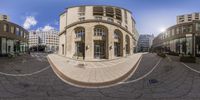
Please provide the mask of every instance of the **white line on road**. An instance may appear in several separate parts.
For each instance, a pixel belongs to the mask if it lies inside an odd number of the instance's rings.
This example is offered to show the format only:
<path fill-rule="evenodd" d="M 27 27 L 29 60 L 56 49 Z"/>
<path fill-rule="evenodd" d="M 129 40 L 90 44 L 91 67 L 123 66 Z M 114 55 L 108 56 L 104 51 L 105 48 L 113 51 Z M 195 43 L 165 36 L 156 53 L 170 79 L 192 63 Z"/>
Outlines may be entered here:
<path fill-rule="evenodd" d="M 189 69 L 195 72 L 200 74 L 200 71 L 197 70 L 190 67 L 184 63 L 182 61 L 181 65 L 182 64 Z M 172 61 L 170 57 L 167 58 L 171 61 Z"/>
<path fill-rule="evenodd" d="M 193 71 L 197 73 L 200 73 L 200 71 L 197 70 L 190 67 L 184 63 L 182 63 L 184 66 Z"/>
<path fill-rule="evenodd" d="M 10 76 L 17 77 L 21 77 L 34 75 L 42 72 L 50 68 L 50 66 L 46 67 L 38 71 L 28 74 L 11 74 L 0 72 L 1 75 Z"/>
<path fill-rule="evenodd" d="M 138 78 L 134 80 L 123 82 L 118 83 L 120 84 L 126 84 L 136 82 L 143 79 L 153 72 L 155 69 L 160 63 L 162 59 L 161 57 L 158 62 L 157 62 L 155 66 L 154 64 L 154 67 L 147 73 L 141 77 Z"/>

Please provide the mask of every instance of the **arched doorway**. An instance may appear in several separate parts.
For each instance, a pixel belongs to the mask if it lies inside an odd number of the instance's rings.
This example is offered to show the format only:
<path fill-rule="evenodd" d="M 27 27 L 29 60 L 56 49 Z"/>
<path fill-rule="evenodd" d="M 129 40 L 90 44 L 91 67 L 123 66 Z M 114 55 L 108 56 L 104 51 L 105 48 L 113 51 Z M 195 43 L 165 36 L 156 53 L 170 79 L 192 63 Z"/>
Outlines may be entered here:
<path fill-rule="evenodd" d="M 130 54 L 130 38 L 127 34 L 126 37 L 126 54 Z"/>
<path fill-rule="evenodd" d="M 74 56 L 78 58 L 83 58 L 84 60 L 85 56 L 85 28 L 81 27 L 76 27 L 78 28 L 75 28 L 74 32 L 75 30 L 75 52 Z"/>
<path fill-rule="evenodd" d="M 123 56 L 123 35 L 121 31 L 119 30 L 115 30 L 114 33 L 114 53 L 115 57 L 118 57 Z"/>
<path fill-rule="evenodd" d="M 100 25 L 96 25 L 94 28 L 94 32 L 93 36 L 94 34 L 93 40 L 94 38 L 94 58 L 97 59 L 108 59 L 108 42 L 107 44 L 108 40 L 108 29 L 104 26 Z"/>

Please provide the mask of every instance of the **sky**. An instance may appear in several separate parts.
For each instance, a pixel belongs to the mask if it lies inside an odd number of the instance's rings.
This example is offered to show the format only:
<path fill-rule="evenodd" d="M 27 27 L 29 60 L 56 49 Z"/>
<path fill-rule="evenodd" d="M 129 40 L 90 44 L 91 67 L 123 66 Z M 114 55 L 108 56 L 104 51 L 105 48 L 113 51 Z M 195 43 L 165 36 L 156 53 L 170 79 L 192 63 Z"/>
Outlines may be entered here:
<path fill-rule="evenodd" d="M 178 15 L 187 14 L 195 12 L 200 12 L 200 0 L 0 0 L 0 14 L 5 14 L 9 16 L 10 16 L 11 22 L 17 23 L 18 24 L 22 26 L 28 30 L 44 30 L 42 31 L 53 29 L 59 29 L 59 14 L 63 12 L 65 8 L 72 6 L 85 5 L 110 5 L 122 7 L 127 9 L 131 11 L 133 15 L 136 22 L 136 27 L 139 33 L 142 34 L 152 34 L 157 35 L 163 30 L 171 26 L 176 24 L 176 16 Z"/>

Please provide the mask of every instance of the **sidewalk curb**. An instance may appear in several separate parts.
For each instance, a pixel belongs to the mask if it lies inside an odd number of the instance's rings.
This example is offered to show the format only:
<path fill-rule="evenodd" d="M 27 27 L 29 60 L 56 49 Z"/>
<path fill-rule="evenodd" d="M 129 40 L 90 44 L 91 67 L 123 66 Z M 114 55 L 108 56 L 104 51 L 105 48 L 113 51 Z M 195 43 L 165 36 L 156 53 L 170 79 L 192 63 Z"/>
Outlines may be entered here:
<path fill-rule="evenodd" d="M 130 75 L 132 75 L 132 73 L 136 67 L 136 65 L 140 62 L 138 61 L 142 58 L 142 54 L 136 62 L 134 66 L 127 72 L 122 76 L 113 80 L 104 82 L 92 83 L 93 82 L 88 83 L 90 82 L 84 82 L 77 80 L 75 80 L 65 75 L 60 71 L 56 67 L 53 63 L 49 57 L 49 55 L 47 58 L 53 70 L 58 77 L 63 81 L 64 81 L 64 82 L 77 87 L 88 88 L 103 88 L 112 86 L 119 85 L 118 83 L 122 81 L 123 81 L 127 80 Z"/>

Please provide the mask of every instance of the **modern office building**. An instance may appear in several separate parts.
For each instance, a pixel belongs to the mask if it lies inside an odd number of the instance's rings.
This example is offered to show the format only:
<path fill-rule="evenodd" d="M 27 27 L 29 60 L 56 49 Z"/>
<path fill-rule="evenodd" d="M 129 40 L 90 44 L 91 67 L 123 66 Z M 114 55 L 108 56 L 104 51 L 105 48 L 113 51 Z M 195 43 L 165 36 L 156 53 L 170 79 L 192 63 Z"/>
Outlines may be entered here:
<path fill-rule="evenodd" d="M 29 35 L 29 48 L 34 47 L 41 46 L 45 46 L 45 51 L 52 51 L 54 52 L 58 50 L 58 41 L 59 43 L 58 31 L 54 30 L 49 30 L 51 31 L 31 31 Z"/>
<path fill-rule="evenodd" d="M 20 26 L 16 24 L 9 21 L 9 17 L 5 15 L 0 15 L 1 16 L 0 19 L 0 56 L 4 56 L 10 53 L 25 53 L 27 51 L 28 47 L 28 36 L 29 32 Z"/>
<path fill-rule="evenodd" d="M 133 17 L 131 12 L 129 10 L 122 8 L 113 6 L 93 5 L 86 5 L 82 6 L 75 6 L 67 8 L 61 15 L 60 13 L 60 23 L 59 46 L 59 54 L 62 55 L 72 58 L 82 58 L 86 60 L 103 59 L 114 59 L 118 57 L 124 57 L 124 56 L 133 54 L 134 50 L 135 49 L 137 40 L 135 38 L 138 33 L 137 32 L 135 26 L 136 23 Z"/>
<path fill-rule="evenodd" d="M 168 28 L 169 29 L 165 30 L 167 31 L 160 34 L 154 39 L 153 44 L 153 46 L 157 51 L 158 49 L 163 50 L 169 52 L 174 52 L 176 53 L 189 55 L 200 56 L 200 19 L 198 18 L 196 18 L 189 22 L 179 23 L 179 19 L 177 19 L 177 24 Z M 197 14 L 196 12 L 195 14 Z"/>
<path fill-rule="evenodd" d="M 153 42 L 154 37 L 153 33 L 152 35 L 146 34 L 142 34 L 139 36 L 138 45 L 138 52 L 148 52 L 149 51 L 151 47 Z"/>

